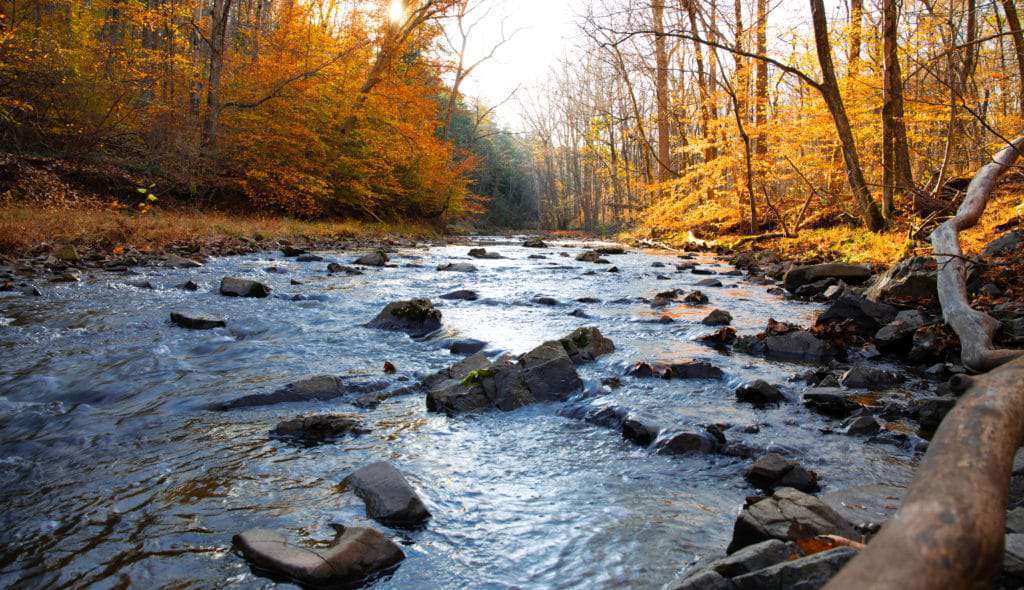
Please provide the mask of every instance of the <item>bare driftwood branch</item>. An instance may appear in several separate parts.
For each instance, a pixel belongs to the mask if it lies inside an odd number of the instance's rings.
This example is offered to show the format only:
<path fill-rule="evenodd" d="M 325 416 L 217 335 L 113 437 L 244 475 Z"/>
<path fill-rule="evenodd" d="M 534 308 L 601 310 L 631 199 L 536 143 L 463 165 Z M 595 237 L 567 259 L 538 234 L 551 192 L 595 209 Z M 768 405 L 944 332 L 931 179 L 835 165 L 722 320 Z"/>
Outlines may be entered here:
<path fill-rule="evenodd" d="M 939 588 L 950 590 L 988 587 L 986 583 L 1000 568 L 1003 560 L 1005 521 L 1008 487 L 1014 456 L 1024 436 L 1024 358 L 966 383 L 972 388 L 946 417 L 936 433 L 899 510 L 874 539 L 827 585 L 825 590 L 928 590 Z"/>
<path fill-rule="evenodd" d="M 996 349 L 993 344 L 993 337 L 1000 326 L 999 322 L 987 314 L 972 308 L 969 303 L 965 278 L 965 265 L 959 238 L 960 232 L 975 226 L 983 213 L 998 178 L 1014 163 L 1024 150 L 1024 134 L 1011 142 L 1009 146 L 998 153 L 990 163 L 981 168 L 968 187 L 966 196 L 955 216 L 938 227 L 931 235 L 934 256 L 938 265 L 938 295 L 944 318 L 957 334 L 961 342 L 963 364 L 970 369 L 980 372 L 990 370 L 1009 361 L 1024 356 L 1024 351 Z"/>

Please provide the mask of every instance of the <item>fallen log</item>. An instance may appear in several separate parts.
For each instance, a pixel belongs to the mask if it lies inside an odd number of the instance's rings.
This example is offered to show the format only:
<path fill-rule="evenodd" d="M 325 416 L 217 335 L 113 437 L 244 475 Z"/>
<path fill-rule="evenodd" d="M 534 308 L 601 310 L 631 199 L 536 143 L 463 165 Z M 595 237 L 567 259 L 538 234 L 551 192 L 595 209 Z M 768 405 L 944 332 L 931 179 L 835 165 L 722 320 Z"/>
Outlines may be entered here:
<path fill-rule="evenodd" d="M 942 422 L 917 470 L 915 478 L 897 513 L 859 555 L 826 586 L 826 590 L 897 589 L 902 590 L 963 589 L 989 587 L 986 583 L 999 571 L 1003 559 L 1005 522 L 1009 480 L 1016 451 L 1024 440 L 1024 359 L 1020 359 L 973 380 L 971 388 Z"/>
<path fill-rule="evenodd" d="M 938 265 L 938 295 L 944 318 L 960 338 L 962 353 L 962 362 L 967 368 L 979 372 L 987 371 L 1024 355 L 1024 351 L 997 349 L 993 343 L 993 337 L 1000 326 L 999 322 L 987 314 L 972 308 L 969 303 L 966 285 L 966 268 L 958 234 L 976 225 L 984 211 L 998 178 L 1011 167 L 1024 150 L 1024 134 L 994 156 L 991 162 L 980 169 L 968 187 L 966 196 L 955 216 L 939 226 L 931 235 L 934 256 Z"/>

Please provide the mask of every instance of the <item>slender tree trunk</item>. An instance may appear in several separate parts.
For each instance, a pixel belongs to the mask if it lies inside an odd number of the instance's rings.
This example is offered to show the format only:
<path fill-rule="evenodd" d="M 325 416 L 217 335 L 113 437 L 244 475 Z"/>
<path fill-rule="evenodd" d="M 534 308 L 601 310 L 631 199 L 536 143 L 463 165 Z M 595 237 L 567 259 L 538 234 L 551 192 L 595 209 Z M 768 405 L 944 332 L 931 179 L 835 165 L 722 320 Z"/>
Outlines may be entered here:
<path fill-rule="evenodd" d="M 670 126 L 668 81 L 669 59 L 667 48 L 667 40 L 664 34 L 664 0 L 654 0 L 652 4 L 653 22 L 655 35 L 656 83 L 657 120 L 658 138 L 659 182 L 664 183 L 672 178 L 672 173 L 670 151 Z"/>
<path fill-rule="evenodd" d="M 699 94 L 702 139 L 704 143 L 703 158 L 705 163 L 712 162 L 717 156 L 713 143 L 713 136 L 711 128 L 711 100 L 708 80 L 705 74 L 705 67 L 703 50 L 702 46 L 698 41 L 694 40 L 693 44 L 695 59 L 697 67 L 697 78 Z M 692 33 L 695 38 L 698 36 L 695 4 L 694 0 L 686 0 L 685 7 Z M 708 184 L 707 197 L 709 201 L 714 201 L 715 194 L 711 179 L 707 179 Z"/>
<path fill-rule="evenodd" d="M 766 136 L 768 89 L 768 63 L 763 60 L 757 60 L 755 90 L 756 136 L 754 142 L 754 150 L 758 172 L 763 175 L 764 158 L 767 153 L 767 140 Z M 767 55 L 767 37 L 766 33 L 767 21 L 767 0 L 757 0 L 757 14 L 756 33 L 757 53 L 761 55 Z"/>
<path fill-rule="evenodd" d="M 912 187 L 913 183 L 904 117 L 904 108 L 902 76 L 898 55 L 898 14 L 895 0 L 883 0 L 883 102 L 882 115 L 883 137 L 883 189 L 882 214 L 887 223 L 891 223 L 894 215 L 894 194 L 903 194 Z"/>
<path fill-rule="evenodd" d="M 221 88 L 226 42 L 226 34 L 232 0 L 214 0 L 210 38 L 210 49 L 209 72 L 207 87 L 206 111 L 202 132 L 202 147 L 211 148 L 215 143 L 219 125 L 219 119 L 221 107 Z"/>
<path fill-rule="evenodd" d="M 854 78 L 860 75 L 860 66 L 863 24 L 863 0 L 851 0 L 850 9 L 850 29 L 848 78 Z"/>
<path fill-rule="evenodd" d="M 873 199 L 862 170 L 852 130 L 839 89 L 832 58 L 824 5 L 822 0 L 810 0 L 816 48 L 823 79 L 818 88 L 822 95 L 831 114 L 842 146 L 845 166 L 850 187 L 855 197 L 863 224 L 872 231 L 878 231 L 885 225 L 876 203 Z"/>
<path fill-rule="evenodd" d="M 1001 0 L 1003 5 L 1008 27 L 1013 32 L 1011 36 L 1013 40 L 1018 68 L 1019 96 L 1019 106 L 1020 114 L 1024 117 L 1024 32 L 1021 28 L 1021 23 L 1016 5 L 1019 0 Z"/>

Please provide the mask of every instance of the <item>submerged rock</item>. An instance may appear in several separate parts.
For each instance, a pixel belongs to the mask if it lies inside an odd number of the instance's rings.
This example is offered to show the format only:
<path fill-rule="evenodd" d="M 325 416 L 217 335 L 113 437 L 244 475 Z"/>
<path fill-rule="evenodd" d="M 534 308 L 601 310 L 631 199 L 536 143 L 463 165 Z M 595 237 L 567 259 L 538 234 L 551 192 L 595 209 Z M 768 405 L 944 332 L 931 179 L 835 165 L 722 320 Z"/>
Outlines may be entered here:
<path fill-rule="evenodd" d="M 852 524 L 819 499 L 792 488 L 779 488 L 774 491 L 773 495 L 748 506 L 743 510 L 735 523 L 732 540 L 727 550 L 730 555 L 745 547 L 771 539 L 794 541 L 820 535 L 837 535 L 851 539 L 859 538 Z"/>
<path fill-rule="evenodd" d="M 208 330 L 218 328 L 226 327 L 226 322 L 224 319 L 200 314 L 176 312 L 170 312 L 170 319 L 174 324 L 187 329 L 196 330 Z"/>
<path fill-rule="evenodd" d="M 353 264 L 364 266 L 381 267 L 385 266 L 390 261 L 388 254 L 383 250 L 378 250 L 361 256 L 354 261 Z"/>
<path fill-rule="evenodd" d="M 269 296 L 272 290 L 270 286 L 251 280 L 232 277 L 226 277 L 222 279 L 219 290 L 220 294 L 225 296 L 234 297 L 265 298 Z"/>
<path fill-rule="evenodd" d="M 338 535 L 331 546 L 325 550 L 290 544 L 284 535 L 275 531 L 263 529 L 253 529 L 237 535 L 233 538 L 233 547 L 257 569 L 281 576 L 310 587 L 351 587 L 360 585 L 393 568 L 406 557 L 399 546 L 374 529 L 359 527 L 336 527 Z"/>
<path fill-rule="evenodd" d="M 386 462 L 376 462 L 358 469 L 343 480 L 342 484 L 352 489 L 365 503 L 367 515 L 380 522 L 391 526 L 414 527 L 429 519 L 431 515 L 415 491 L 398 469 Z"/>
<path fill-rule="evenodd" d="M 441 311 L 435 308 L 429 300 L 421 299 L 394 302 L 387 305 L 375 318 L 364 326 L 370 328 L 391 331 L 404 332 L 413 337 L 421 337 L 440 329 L 442 316 Z"/>
<path fill-rule="evenodd" d="M 248 395 L 231 401 L 210 406 L 212 410 L 221 411 L 264 406 L 285 403 L 323 401 L 353 396 L 360 396 L 380 392 L 388 387 L 387 382 L 358 380 L 350 377 L 322 375 L 301 380 L 269 393 Z"/>
<path fill-rule="evenodd" d="M 309 445 L 313 445 L 330 441 L 348 434 L 357 435 L 368 434 L 370 430 L 363 428 L 358 417 L 352 415 L 338 414 L 320 414 L 298 417 L 281 421 L 269 434 L 273 438 L 291 440 Z"/>
<path fill-rule="evenodd" d="M 452 300 L 475 301 L 479 299 L 479 295 L 476 291 L 468 290 L 458 290 L 440 296 L 440 299 L 447 300 Z"/>

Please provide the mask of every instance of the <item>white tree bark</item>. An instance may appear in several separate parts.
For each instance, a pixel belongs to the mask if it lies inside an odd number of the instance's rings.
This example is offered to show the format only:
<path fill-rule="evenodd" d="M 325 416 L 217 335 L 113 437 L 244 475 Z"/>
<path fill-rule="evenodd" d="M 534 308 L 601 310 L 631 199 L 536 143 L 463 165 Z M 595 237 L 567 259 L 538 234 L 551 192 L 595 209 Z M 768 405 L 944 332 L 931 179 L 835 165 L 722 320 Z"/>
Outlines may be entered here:
<path fill-rule="evenodd" d="M 995 156 L 991 162 L 980 169 L 968 187 L 966 196 L 955 216 L 938 227 L 931 235 L 934 256 L 938 265 L 938 295 L 944 318 L 957 334 L 961 343 L 963 364 L 969 369 L 980 372 L 988 371 L 1017 358 L 1024 357 L 1024 351 L 994 348 L 993 337 L 1000 326 L 999 322 L 987 314 L 974 309 L 969 304 L 965 278 L 966 269 L 959 239 L 959 233 L 976 225 L 984 211 L 998 178 L 1024 153 L 1024 135 L 1020 135 Z"/>

